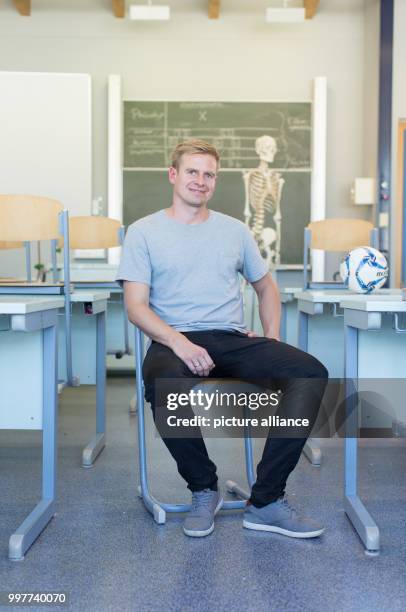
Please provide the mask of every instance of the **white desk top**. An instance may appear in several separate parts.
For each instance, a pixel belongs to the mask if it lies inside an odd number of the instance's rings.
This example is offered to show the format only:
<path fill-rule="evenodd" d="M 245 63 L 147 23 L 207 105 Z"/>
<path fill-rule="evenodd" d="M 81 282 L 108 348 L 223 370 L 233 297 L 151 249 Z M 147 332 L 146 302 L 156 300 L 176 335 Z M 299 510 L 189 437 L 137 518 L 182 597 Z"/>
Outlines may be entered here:
<path fill-rule="evenodd" d="M 296 299 L 314 303 L 340 303 L 345 299 L 350 299 L 355 302 L 359 300 L 363 301 L 376 300 L 378 299 L 382 301 L 402 301 L 402 291 L 399 289 L 384 289 L 378 290 L 370 294 L 362 294 L 349 291 L 345 289 L 339 290 L 316 290 L 298 291 L 295 295 Z"/>
<path fill-rule="evenodd" d="M 290 287 L 279 288 L 281 303 L 284 304 L 289 303 L 294 301 L 295 299 L 295 294 L 300 291 L 301 291 L 301 289 L 297 287 L 294 288 Z"/>
<path fill-rule="evenodd" d="M 80 263 L 76 262 L 70 262 L 70 269 L 74 269 L 97 270 L 111 270 L 118 271 L 118 264 L 98 263 Z"/>
<path fill-rule="evenodd" d="M 40 294 L 34 295 L 24 295 L 0 294 L 0 314 L 24 314 L 57 308 L 64 308 L 64 296 L 49 296 Z M 97 302 L 107 300 L 110 296 L 110 292 L 106 291 L 86 291 L 70 293 L 70 298 L 72 303 Z"/>
<path fill-rule="evenodd" d="M 281 294 L 292 294 L 294 295 L 302 291 L 302 288 L 300 287 L 280 287 L 279 290 Z"/>
<path fill-rule="evenodd" d="M 100 289 L 98 288 L 104 289 L 103 284 L 109 291 L 111 287 L 112 288 L 121 287 L 117 280 L 111 279 L 102 278 L 97 280 L 92 279 L 90 280 L 82 279 L 84 280 L 76 280 L 73 282 L 74 290 L 82 290 L 84 285 L 89 286 L 85 288 L 94 289 L 92 288 Z"/>
<path fill-rule="evenodd" d="M 375 296 L 372 295 L 368 296 L 359 296 L 365 299 L 354 299 L 350 297 L 340 301 L 340 307 L 346 309 L 352 309 L 367 312 L 406 312 L 406 301 L 402 300 L 401 297 L 387 296 Z"/>
<path fill-rule="evenodd" d="M 114 283 L 116 277 L 118 268 L 118 264 L 96 263 L 72 263 L 70 266 L 70 279 L 72 283 L 89 282 L 107 282 Z"/>
<path fill-rule="evenodd" d="M 93 290 L 95 291 L 85 289 L 84 290 L 76 291 L 76 290 L 72 293 L 70 295 L 71 302 L 81 303 L 86 302 L 96 302 L 109 299 L 110 295 L 110 291 L 100 290 Z"/>
<path fill-rule="evenodd" d="M 62 297 L 58 296 L 52 296 L 40 295 L 36 296 L 24 295 L 0 295 L 0 314 L 26 314 L 63 307 L 64 302 Z"/>

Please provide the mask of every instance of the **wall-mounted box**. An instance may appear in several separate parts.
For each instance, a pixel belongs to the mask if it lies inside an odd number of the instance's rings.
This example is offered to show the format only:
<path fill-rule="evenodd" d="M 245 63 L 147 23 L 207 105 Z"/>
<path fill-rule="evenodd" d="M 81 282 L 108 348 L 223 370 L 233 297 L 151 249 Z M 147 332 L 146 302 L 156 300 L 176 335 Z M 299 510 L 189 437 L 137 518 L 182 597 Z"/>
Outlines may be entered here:
<path fill-rule="evenodd" d="M 354 205 L 371 205 L 376 203 L 376 184 L 375 179 L 371 178 L 355 178 L 353 186 L 351 190 L 351 199 Z"/>

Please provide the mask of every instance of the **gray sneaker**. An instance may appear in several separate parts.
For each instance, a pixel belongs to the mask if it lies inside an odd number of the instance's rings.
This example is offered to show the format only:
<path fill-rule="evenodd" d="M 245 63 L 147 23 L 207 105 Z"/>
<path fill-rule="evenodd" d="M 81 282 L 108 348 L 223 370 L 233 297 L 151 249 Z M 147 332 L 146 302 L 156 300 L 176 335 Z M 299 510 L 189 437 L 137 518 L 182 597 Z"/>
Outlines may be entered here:
<path fill-rule="evenodd" d="M 258 508 L 253 505 L 248 505 L 244 513 L 243 522 L 243 526 L 249 529 L 273 532 L 296 538 L 310 538 L 319 536 L 323 533 L 324 529 L 320 524 L 313 520 L 308 518 L 300 517 L 297 512 L 291 507 L 286 499 L 280 499 L 261 508 Z"/>
<path fill-rule="evenodd" d="M 186 517 L 183 527 L 184 534 L 193 537 L 202 537 L 210 534 L 214 529 L 214 517 L 221 508 L 223 504 L 223 499 L 219 491 L 215 491 L 208 489 L 192 493 L 192 506 Z"/>

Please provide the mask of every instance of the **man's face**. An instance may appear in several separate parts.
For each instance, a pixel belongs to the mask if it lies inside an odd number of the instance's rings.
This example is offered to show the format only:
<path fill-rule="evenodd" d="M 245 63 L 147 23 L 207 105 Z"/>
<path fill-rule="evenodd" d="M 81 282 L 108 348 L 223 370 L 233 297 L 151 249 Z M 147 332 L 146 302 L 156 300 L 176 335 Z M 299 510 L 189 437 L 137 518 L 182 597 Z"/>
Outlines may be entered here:
<path fill-rule="evenodd" d="M 210 200 L 213 195 L 215 188 L 217 172 L 217 163 L 215 158 L 208 154 L 185 154 L 180 158 L 178 170 L 172 167 L 169 170 L 169 181 L 173 185 L 174 193 L 174 199 L 180 200 L 184 203 L 194 208 L 201 208 Z"/>

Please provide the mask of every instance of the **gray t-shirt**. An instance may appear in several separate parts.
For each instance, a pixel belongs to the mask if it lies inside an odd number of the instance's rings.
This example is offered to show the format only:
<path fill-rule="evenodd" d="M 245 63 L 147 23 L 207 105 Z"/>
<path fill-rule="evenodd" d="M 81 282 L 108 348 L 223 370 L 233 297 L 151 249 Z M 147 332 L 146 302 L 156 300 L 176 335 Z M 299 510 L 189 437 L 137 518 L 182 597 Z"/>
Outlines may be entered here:
<path fill-rule="evenodd" d="M 252 283 L 260 279 L 269 271 L 248 228 L 239 220 L 211 210 L 207 221 L 197 224 L 183 224 L 169 217 L 163 209 L 133 223 L 128 229 L 123 247 L 122 256 L 116 279 L 140 282 L 150 286 L 150 308 L 164 321 L 179 331 L 192 331 L 212 329 L 231 329 L 246 331 L 239 273 Z"/>

